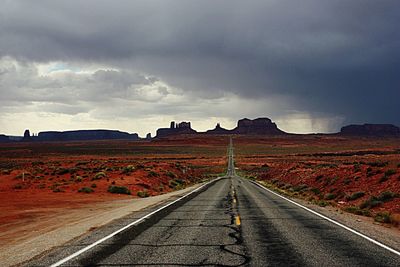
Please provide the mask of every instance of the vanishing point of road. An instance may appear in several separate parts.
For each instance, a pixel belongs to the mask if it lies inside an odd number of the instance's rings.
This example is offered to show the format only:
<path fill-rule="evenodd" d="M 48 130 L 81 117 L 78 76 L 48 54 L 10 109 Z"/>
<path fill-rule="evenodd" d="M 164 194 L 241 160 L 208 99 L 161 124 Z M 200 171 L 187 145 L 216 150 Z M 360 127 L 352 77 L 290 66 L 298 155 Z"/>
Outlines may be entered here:
<path fill-rule="evenodd" d="M 210 184 L 204 189 L 162 215 L 150 225 L 141 230 L 136 227 L 130 227 L 84 251 L 61 260 L 64 256 L 45 257 L 40 263 L 36 262 L 34 265 L 52 266 L 400 266 L 400 259 L 399 255 L 296 205 L 250 181 L 237 176 L 235 172 L 232 141 L 228 148 L 228 164 L 226 176 Z M 76 251 L 91 245 L 89 242 L 75 245 Z"/>

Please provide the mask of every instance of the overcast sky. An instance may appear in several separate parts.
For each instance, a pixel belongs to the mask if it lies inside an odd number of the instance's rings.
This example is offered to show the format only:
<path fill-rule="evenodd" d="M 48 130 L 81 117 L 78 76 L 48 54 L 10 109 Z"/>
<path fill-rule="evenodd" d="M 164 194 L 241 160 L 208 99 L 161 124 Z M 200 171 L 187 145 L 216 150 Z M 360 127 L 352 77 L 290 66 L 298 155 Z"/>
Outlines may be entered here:
<path fill-rule="evenodd" d="M 392 123 L 400 126 L 400 36 L 398 29 L 400 22 L 400 0 L 310 0 L 216 1 L 164 0 L 124 1 L 108 0 L 62 1 L 0 0 L 0 133 L 19 135 L 28 127 L 32 131 L 108 128 L 138 133 L 142 136 L 161 127 L 168 126 L 170 120 L 190 120 L 196 130 L 205 130 L 214 127 L 218 121 L 226 128 L 233 128 L 239 118 L 269 117 L 284 130 L 297 133 L 338 131 L 342 125 L 350 123 Z"/>

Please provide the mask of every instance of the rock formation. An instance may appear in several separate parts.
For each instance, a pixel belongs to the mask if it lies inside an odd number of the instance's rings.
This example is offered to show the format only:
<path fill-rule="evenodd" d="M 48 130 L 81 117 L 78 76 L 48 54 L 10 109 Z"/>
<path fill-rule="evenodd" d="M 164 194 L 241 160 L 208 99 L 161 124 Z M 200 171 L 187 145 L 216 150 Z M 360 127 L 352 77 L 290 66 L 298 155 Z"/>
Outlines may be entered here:
<path fill-rule="evenodd" d="M 160 138 L 169 136 L 173 135 L 186 134 L 193 134 L 197 133 L 196 131 L 191 128 L 191 124 L 192 123 L 188 122 L 175 123 L 173 120 L 170 124 L 170 128 L 162 128 L 158 129 L 156 134 L 156 138 Z"/>
<path fill-rule="evenodd" d="M 240 120 L 239 120 L 236 128 L 232 130 L 232 133 L 237 134 L 258 135 L 278 135 L 285 134 L 285 132 L 284 132 L 278 128 L 276 124 L 272 122 L 269 118 L 259 118 L 252 120 L 245 118 Z"/>
<path fill-rule="evenodd" d="M 220 124 L 221 123 L 217 123 L 216 127 L 214 129 L 210 130 L 207 131 L 206 134 L 231 134 L 232 132 L 232 130 L 228 130 L 221 127 Z"/>
<path fill-rule="evenodd" d="M 54 131 L 40 132 L 36 138 L 38 141 L 70 141 L 91 140 L 108 140 L 119 139 L 136 140 L 140 139 L 137 133 L 131 134 L 115 130 L 77 130 L 75 131 L 68 131 L 62 132 Z"/>
<path fill-rule="evenodd" d="M 0 135 L 0 142 L 7 142 L 11 141 L 8 136 L 1 134 Z"/>
<path fill-rule="evenodd" d="M 33 141 L 33 138 L 31 137 L 29 129 L 26 129 L 24 133 L 24 135 L 21 141 L 24 142 L 29 142 Z"/>
<path fill-rule="evenodd" d="M 146 136 L 146 140 L 151 140 L 152 139 L 151 134 L 152 133 L 148 133 Z"/>
<path fill-rule="evenodd" d="M 394 125 L 390 124 L 365 124 L 361 125 L 349 125 L 341 128 L 340 134 L 342 135 L 353 136 L 376 136 L 380 137 L 393 136 L 399 136 L 400 138 L 400 128 Z"/>
<path fill-rule="evenodd" d="M 259 118 L 252 120 L 246 118 L 238 121 L 237 127 L 233 130 L 229 130 L 222 128 L 220 124 L 218 123 L 215 128 L 206 132 L 201 134 L 215 134 L 213 135 L 222 134 L 233 134 L 256 135 L 276 135 L 287 134 L 280 130 L 270 119 L 266 118 Z M 170 128 L 162 128 L 157 130 L 156 138 L 164 137 L 181 134 L 196 134 L 197 132 L 191 128 L 190 122 L 183 122 L 179 123 L 171 122 L 170 124 Z"/>

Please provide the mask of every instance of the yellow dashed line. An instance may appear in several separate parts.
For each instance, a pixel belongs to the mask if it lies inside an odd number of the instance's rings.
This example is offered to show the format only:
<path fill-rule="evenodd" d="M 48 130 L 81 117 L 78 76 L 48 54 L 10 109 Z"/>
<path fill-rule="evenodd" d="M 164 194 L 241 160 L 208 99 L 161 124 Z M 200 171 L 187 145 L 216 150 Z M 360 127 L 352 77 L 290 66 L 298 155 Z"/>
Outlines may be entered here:
<path fill-rule="evenodd" d="M 240 216 L 238 215 L 236 216 L 235 217 L 235 222 L 237 226 L 240 226 L 241 224 Z"/>

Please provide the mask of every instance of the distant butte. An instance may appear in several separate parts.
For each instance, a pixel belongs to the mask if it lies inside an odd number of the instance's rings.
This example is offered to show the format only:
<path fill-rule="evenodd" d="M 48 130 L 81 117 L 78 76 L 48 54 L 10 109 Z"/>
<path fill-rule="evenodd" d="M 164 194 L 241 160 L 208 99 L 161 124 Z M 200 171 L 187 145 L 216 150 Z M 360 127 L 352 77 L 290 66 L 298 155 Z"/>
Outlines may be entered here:
<path fill-rule="evenodd" d="M 361 125 L 351 125 L 345 126 L 341 128 L 340 135 L 355 136 L 374 136 L 381 137 L 400 136 L 400 128 L 394 125 L 390 124 L 365 124 Z"/>
<path fill-rule="evenodd" d="M 10 141 L 9 137 L 3 134 L 0 134 L 0 142 L 9 142 Z"/>
<path fill-rule="evenodd" d="M 38 135 L 37 140 L 42 141 L 71 141 L 92 140 L 105 140 L 126 139 L 135 140 L 139 139 L 138 134 L 131 134 L 115 130 L 75 130 L 77 131 L 72 131 L 58 132 L 54 131 L 40 132 Z"/>
<path fill-rule="evenodd" d="M 271 119 L 267 118 L 259 118 L 252 120 L 245 118 L 240 120 L 239 120 L 236 128 L 231 131 L 235 134 L 260 135 L 279 135 L 286 134 L 286 133 L 278 128 L 276 124 L 271 121 Z"/>
<path fill-rule="evenodd" d="M 29 142 L 33 141 L 33 139 L 30 134 L 30 132 L 27 128 L 27 130 L 25 130 L 24 135 L 22 139 L 22 142 Z"/>
<path fill-rule="evenodd" d="M 269 118 L 258 118 L 253 120 L 245 118 L 238 121 L 236 129 L 229 130 L 222 128 L 219 123 L 216 125 L 215 129 L 207 131 L 206 134 L 233 134 L 254 135 L 281 135 L 286 133 L 278 128 L 276 124 L 272 122 Z"/>
<path fill-rule="evenodd" d="M 176 123 L 173 121 L 172 121 L 169 128 L 162 128 L 158 129 L 156 134 L 156 138 L 161 138 L 170 136 L 174 135 L 189 134 L 195 134 L 198 132 L 191 128 L 191 124 L 190 122 L 186 122 Z"/>

